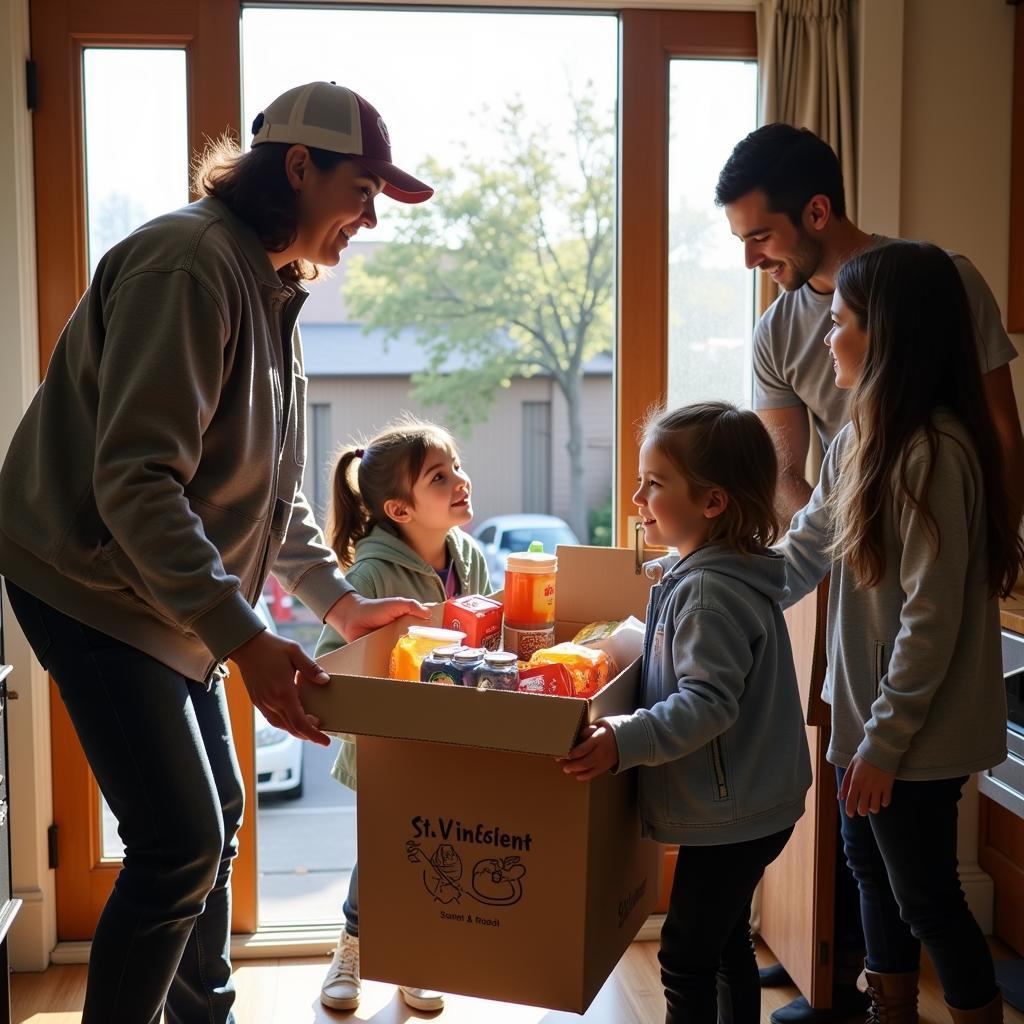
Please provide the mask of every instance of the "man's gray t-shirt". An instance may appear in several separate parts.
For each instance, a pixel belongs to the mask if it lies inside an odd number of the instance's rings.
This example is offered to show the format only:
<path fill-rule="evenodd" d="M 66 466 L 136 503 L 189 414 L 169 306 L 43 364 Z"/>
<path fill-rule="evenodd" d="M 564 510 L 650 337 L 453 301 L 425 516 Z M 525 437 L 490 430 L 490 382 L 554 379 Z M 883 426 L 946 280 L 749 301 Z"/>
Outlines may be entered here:
<path fill-rule="evenodd" d="M 818 293 L 807 284 L 795 291 L 782 293 L 756 324 L 753 340 L 754 410 L 772 409 L 804 405 L 810 410 L 823 447 L 827 447 L 848 420 L 849 391 L 836 387 L 832 357 L 823 339 L 831 328 L 832 293 Z M 983 374 L 1009 363 L 1017 354 L 1002 325 L 998 307 L 984 279 L 968 259 L 958 254 L 950 253 L 963 281 L 975 323 L 980 365 Z M 874 245 L 884 245 L 892 239 L 875 235 Z"/>

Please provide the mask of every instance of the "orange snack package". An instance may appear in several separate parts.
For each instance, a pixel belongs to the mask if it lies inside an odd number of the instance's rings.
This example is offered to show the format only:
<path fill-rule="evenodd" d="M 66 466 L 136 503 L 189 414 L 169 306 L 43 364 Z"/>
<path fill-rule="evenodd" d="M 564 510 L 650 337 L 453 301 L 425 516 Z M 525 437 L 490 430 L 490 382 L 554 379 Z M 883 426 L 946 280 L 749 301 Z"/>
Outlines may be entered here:
<path fill-rule="evenodd" d="M 567 669 L 572 680 L 575 697 L 590 697 L 607 683 L 610 675 L 610 660 L 607 654 L 603 651 L 586 647 L 570 642 L 566 642 L 535 652 L 530 660 L 530 667 L 546 664 L 561 664 Z"/>
<path fill-rule="evenodd" d="M 411 626 L 395 645 L 390 655 L 388 674 L 390 678 L 420 682 L 421 663 L 428 653 L 439 647 L 463 642 L 465 636 L 463 632 L 422 626 Z"/>

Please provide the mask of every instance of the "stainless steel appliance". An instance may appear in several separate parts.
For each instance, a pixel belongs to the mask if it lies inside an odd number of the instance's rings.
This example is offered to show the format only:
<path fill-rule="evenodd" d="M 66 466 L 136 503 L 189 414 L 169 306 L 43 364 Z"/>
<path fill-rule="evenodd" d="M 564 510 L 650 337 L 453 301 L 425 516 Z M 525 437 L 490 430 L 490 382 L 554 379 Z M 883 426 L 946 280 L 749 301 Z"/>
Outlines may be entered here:
<path fill-rule="evenodd" d="M 979 779 L 979 791 L 992 799 L 1019 817 L 1024 818 L 1024 635 L 1004 630 L 1002 634 L 1003 665 L 1008 709 L 1007 744 L 1009 753 L 1006 761 L 996 767 L 983 772 Z"/>
<path fill-rule="evenodd" d="M 1024 819 L 1024 635 L 1004 630 L 1002 634 L 1003 667 L 1008 711 L 1007 734 L 1008 757 L 1001 765 L 983 772 L 979 777 L 979 791 L 1001 805 L 1016 816 Z M 1005 1000 L 1019 1010 L 1024 1010 L 1024 958 L 1010 958 L 996 963 L 996 975 Z"/>

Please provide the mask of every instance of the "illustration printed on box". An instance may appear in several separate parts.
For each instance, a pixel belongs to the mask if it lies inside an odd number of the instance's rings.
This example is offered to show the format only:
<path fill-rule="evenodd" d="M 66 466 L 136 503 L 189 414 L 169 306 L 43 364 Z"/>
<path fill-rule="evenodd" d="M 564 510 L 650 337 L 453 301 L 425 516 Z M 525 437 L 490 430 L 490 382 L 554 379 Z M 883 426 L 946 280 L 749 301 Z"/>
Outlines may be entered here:
<path fill-rule="evenodd" d="M 420 868 L 424 888 L 434 902 L 444 905 L 457 905 L 464 913 L 441 909 L 443 918 L 496 926 L 500 923 L 496 918 L 474 917 L 471 912 L 473 904 L 489 907 L 508 907 L 519 903 L 523 896 L 523 880 L 528 870 L 520 855 L 495 856 L 489 851 L 474 861 L 469 872 L 456 846 L 488 846 L 525 853 L 529 852 L 533 842 L 532 835 L 509 833 L 499 827 L 482 824 L 466 825 L 454 818 L 433 819 L 417 815 L 411 819 L 413 838 L 406 841 L 406 853 L 410 862 Z"/>

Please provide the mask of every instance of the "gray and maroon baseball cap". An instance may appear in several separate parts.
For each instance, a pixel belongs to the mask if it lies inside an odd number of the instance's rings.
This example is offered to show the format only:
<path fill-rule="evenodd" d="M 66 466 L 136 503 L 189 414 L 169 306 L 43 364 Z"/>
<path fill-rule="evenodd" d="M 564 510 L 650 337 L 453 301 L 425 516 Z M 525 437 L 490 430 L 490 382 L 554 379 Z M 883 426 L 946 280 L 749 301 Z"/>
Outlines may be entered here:
<path fill-rule="evenodd" d="M 433 195 L 432 188 L 396 166 L 392 161 L 390 139 L 385 123 L 376 109 L 354 91 L 334 83 L 320 81 L 293 88 L 278 97 L 254 119 L 252 146 L 270 142 L 297 144 L 355 156 L 366 168 L 384 181 L 383 193 L 398 202 L 421 203 Z"/>

